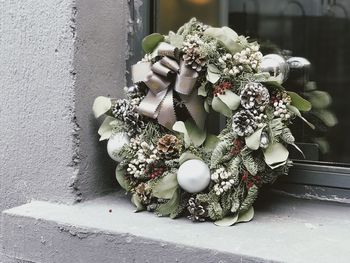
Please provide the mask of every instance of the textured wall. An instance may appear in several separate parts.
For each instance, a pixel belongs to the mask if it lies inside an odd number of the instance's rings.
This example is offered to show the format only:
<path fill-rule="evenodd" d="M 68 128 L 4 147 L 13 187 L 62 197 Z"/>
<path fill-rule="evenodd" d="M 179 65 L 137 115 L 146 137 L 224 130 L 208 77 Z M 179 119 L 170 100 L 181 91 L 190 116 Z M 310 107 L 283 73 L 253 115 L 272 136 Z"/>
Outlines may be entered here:
<path fill-rule="evenodd" d="M 100 95 L 115 97 L 121 96 L 125 84 L 126 60 L 128 55 L 127 34 L 127 26 L 129 15 L 127 1 L 103 0 L 104 1 L 88 0 L 77 0 L 76 29 L 77 38 L 75 48 L 75 52 L 74 67 L 76 71 L 75 96 L 77 122 L 80 128 L 79 137 L 79 172 L 75 184 L 75 188 L 82 194 L 82 198 L 91 198 L 117 185 L 114 172 L 115 165 L 109 158 L 106 153 L 106 142 L 98 142 L 98 138 L 97 134 L 98 124 L 91 111 L 94 98 Z"/>
<path fill-rule="evenodd" d="M 52 198 L 68 202 L 72 199 L 69 185 L 72 178 L 77 171 L 76 165 L 73 161 L 73 157 L 76 147 L 72 141 L 77 128 L 74 119 L 74 99 L 75 93 L 73 69 L 74 45 L 74 17 L 72 1 L 49 0 L 45 1 L 38 0 L 28 1 L 6 0 L 0 2 L 0 85 L 1 89 L 0 106 L 0 210 L 25 202 L 33 198 L 47 199 Z"/>
<path fill-rule="evenodd" d="M 97 131 L 98 124 L 90 112 L 94 98 L 99 95 L 119 96 L 125 84 L 125 65 L 128 54 L 127 35 L 128 8 L 127 1 L 105 0 L 0 0 L 0 179 L 0 211 L 27 202 L 32 199 L 47 200 L 70 203 L 98 195 L 116 186 L 114 178 L 113 163 L 108 160 L 104 143 L 98 143 Z"/>

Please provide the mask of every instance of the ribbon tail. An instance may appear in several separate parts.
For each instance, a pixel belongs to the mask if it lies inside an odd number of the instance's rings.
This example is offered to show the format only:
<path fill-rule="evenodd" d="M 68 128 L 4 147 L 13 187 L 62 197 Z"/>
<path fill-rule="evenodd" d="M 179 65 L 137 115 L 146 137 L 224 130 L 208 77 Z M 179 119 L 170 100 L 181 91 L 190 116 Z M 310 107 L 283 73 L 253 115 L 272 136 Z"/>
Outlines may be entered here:
<path fill-rule="evenodd" d="M 204 128 L 206 117 L 206 112 L 203 105 L 204 105 L 202 97 L 198 96 L 197 92 L 193 92 L 188 96 L 187 96 L 180 94 L 179 95 L 186 107 L 192 118 L 195 122 L 198 127 L 203 130 Z"/>
<path fill-rule="evenodd" d="M 155 119 L 158 117 L 159 113 L 160 106 L 163 100 L 166 96 L 167 94 L 167 90 L 163 90 L 155 95 L 150 91 L 149 91 L 144 99 L 143 99 L 138 107 L 138 112 L 142 115 Z"/>
<path fill-rule="evenodd" d="M 173 101 L 173 90 L 169 89 L 165 97 L 161 103 L 159 109 L 159 113 L 157 118 L 158 122 L 158 123 L 171 130 L 176 121 L 176 116 Z"/>

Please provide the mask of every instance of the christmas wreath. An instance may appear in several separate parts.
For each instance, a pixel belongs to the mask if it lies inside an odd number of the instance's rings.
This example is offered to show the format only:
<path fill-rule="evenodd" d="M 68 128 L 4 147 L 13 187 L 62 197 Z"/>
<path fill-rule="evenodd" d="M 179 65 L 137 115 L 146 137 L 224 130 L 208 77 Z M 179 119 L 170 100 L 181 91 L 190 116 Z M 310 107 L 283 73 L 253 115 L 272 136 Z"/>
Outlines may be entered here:
<path fill-rule="evenodd" d="M 296 117 L 301 118 L 310 125 L 299 112 L 311 110 L 311 104 L 294 92 L 286 91 L 282 85 L 288 74 L 288 64 L 280 54 L 263 55 L 259 50 L 259 44 L 239 35 L 228 27 L 215 28 L 203 24 L 195 19 L 191 19 L 176 32 L 170 32 L 166 36 L 156 33 L 143 38 L 142 46 L 146 54 L 143 59 L 132 67 L 133 86 L 125 88 L 126 97 L 122 99 L 99 97 L 95 99 L 93 110 L 96 118 L 105 117 L 99 130 L 100 140 L 108 140 L 107 149 L 109 156 L 118 163 L 116 170 L 116 178 L 122 188 L 131 194 L 131 201 L 136 207 L 136 211 L 149 210 L 160 216 L 169 216 L 173 218 L 183 215 L 194 221 L 214 221 L 216 225 L 226 226 L 241 222 L 250 221 L 254 216 L 253 204 L 262 185 L 273 183 L 279 175 L 287 174 L 292 163 L 289 159 L 288 145 L 296 147 L 294 137 L 288 127 Z M 218 135 L 208 134 L 206 127 L 206 115 L 216 112 L 225 117 L 226 126 Z"/>

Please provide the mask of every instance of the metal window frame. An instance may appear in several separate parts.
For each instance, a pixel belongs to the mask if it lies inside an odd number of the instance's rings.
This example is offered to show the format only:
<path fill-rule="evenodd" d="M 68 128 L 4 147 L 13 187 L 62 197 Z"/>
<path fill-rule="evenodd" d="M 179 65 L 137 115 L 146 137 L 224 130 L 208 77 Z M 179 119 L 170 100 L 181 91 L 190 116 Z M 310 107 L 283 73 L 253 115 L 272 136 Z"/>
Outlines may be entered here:
<path fill-rule="evenodd" d="M 281 178 L 275 187 L 278 189 L 283 189 L 283 192 L 301 197 L 307 196 L 308 198 L 323 199 L 330 201 L 340 201 L 336 194 L 340 191 L 343 202 L 350 202 L 350 168 L 336 165 L 303 163 L 302 161 L 294 160 L 294 164 L 288 176 L 281 177 Z M 156 24 L 156 19 L 158 11 L 157 6 L 157 0 L 151 0 L 149 1 L 144 1 L 143 6 L 138 11 L 138 17 L 133 17 L 132 20 L 142 19 L 144 26 L 142 30 L 135 31 L 133 38 L 132 46 L 133 50 L 138 50 L 130 61 L 135 64 L 135 60 L 140 58 L 141 52 L 139 48 L 139 44 L 143 37 L 148 34 L 154 32 Z M 220 12 L 226 14 L 225 10 L 228 10 L 228 0 L 220 0 Z M 228 15 L 223 15 L 220 22 L 222 26 L 228 24 Z M 323 193 L 322 198 L 317 194 L 312 197 L 313 195 L 308 193 L 308 191 Z M 134 9 L 133 0 L 131 0 L 130 4 Z M 224 119 L 222 119 L 222 124 L 224 123 Z M 304 186 L 300 188 L 295 186 Z"/>

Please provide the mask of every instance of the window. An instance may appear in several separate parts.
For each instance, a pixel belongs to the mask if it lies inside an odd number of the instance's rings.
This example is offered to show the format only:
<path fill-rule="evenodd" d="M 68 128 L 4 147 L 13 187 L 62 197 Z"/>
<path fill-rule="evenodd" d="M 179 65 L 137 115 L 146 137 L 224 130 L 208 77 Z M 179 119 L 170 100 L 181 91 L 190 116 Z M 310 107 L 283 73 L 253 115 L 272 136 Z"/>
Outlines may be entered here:
<path fill-rule="evenodd" d="M 215 26 L 228 25 L 240 34 L 248 35 L 252 38 L 259 41 L 265 54 L 278 52 L 288 57 L 302 57 L 306 59 L 295 61 L 304 65 L 301 71 L 296 67 L 291 70 L 290 77 L 285 84 L 287 89 L 299 92 L 313 103 L 313 110 L 304 116 L 315 125 L 317 129 L 313 130 L 303 123 L 296 121 L 294 132 L 299 146 L 305 154 L 306 158 L 302 159 L 297 153 L 292 152 L 292 157 L 296 160 L 291 176 L 285 179 L 292 183 L 346 189 L 350 189 L 350 141 L 347 137 L 350 131 L 350 104 L 348 100 L 350 93 L 350 77 L 348 73 L 350 69 L 350 51 L 347 47 L 350 40 L 350 1 L 344 0 L 238 0 L 231 1 L 225 0 L 173 0 L 161 1 L 152 1 L 150 8 L 153 13 L 151 27 L 155 32 L 166 33 L 170 30 L 175 30 L 192 17 L 196 17 L 205 23 Z"/>

